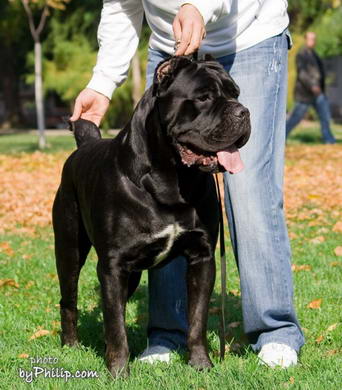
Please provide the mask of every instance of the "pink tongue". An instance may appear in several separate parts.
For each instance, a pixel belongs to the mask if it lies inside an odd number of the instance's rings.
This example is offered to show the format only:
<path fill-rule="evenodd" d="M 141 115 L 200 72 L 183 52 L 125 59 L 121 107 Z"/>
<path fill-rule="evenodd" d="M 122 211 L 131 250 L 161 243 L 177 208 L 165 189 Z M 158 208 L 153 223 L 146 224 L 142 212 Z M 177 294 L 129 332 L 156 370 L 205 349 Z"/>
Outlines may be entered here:
<path fill-rule="evenodd" d="M 240 154 L 238 149 L 234 146 L 231 147 L 223 151 L 217 152 L 217 155 L 219 163 L 229 172 L 234 174 L 240 172 L 244 167 L 244 165 L 240 157 Z"/>

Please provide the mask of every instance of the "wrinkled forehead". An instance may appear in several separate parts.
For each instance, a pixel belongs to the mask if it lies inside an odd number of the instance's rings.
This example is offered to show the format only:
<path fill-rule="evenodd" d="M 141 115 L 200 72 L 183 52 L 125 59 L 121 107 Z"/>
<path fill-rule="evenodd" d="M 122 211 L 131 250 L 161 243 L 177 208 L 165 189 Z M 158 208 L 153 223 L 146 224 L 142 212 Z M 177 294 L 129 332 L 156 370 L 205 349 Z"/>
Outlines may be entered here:
<path fill-rule="evenodd" d="M 174 91 L 176 90 L 181 95 L 196 95 L 205 92 L 209 90 L 217 93 L 233 86 L 233 82 L 232 81 L 224 69 L 219 65 L 215 63 L 209 63 L 193 62 L 179 71 L 170 88 Z"/>

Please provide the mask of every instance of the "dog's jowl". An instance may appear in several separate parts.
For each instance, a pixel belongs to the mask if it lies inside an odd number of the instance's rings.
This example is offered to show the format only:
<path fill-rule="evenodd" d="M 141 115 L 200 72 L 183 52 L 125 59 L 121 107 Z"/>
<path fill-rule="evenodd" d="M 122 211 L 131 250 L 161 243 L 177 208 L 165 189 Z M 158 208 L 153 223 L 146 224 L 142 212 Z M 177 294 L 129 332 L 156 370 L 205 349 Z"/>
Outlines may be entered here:
<path fill-rule="evenodd" d="M 174 57 L 158 65 L 153 86 L 147 91 L 138 105 L 130 122 L 115 139 L 102 139 L 98 128 L 89 121 L 79 120 L 71 124 L 79 148 L 66 161 L 53 208 L 53 223 L 55 235 L 55 253 L 61 293 L 60 308 L 61 312 L 62 344 L 74 345 L 77 341 L 77 287 L 79 274 L 91 247 L 95 248 L 98 258 L 97 272 L 101 287 L 106 349 L 105 356 L 107 366 L 113 376 L 128 374 L 127 362 L 129 354 L 124 319 L 125 305 L 139 283 L 141 271 L 152 267 L 161 267 L 178 255 L 183 254 L 188 259 L 188 318 L 189 322 L 188 345 L 191 365 L 200 369 L 212 366 L 208 355 L 206 337 L 208 305 L 215 278 L 214 250 L 218 231 L 218 206 L 212 173 L 227 170 L 234 174 L 243 168 L 238 149 L 247 142 L 250 132 L 249 112 L 237 100 L 239 89 L 221 66 L 211 58 L 200 61 L 193 61 L 186 57 Z"/>

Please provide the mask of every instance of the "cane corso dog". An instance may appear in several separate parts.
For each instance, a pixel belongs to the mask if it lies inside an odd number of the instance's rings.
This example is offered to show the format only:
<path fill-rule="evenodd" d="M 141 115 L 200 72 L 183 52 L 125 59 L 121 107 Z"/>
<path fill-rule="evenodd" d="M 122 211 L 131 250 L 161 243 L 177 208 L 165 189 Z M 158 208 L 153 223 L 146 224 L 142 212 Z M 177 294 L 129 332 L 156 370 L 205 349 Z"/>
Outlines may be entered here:
<path fill-rule="evenodd" d="M 212 366 L 207 350 L 206 331 L 209 301 L 215 278 L 214 250 L 218 231 L 218 204 L 212 173 L 227 170 L 234 174 L 243 167 L 237 150 L 247 142 L 250 134 L 249 111 L 237 101 L 239 89 L 227 72 L 211 57 L 196 62 L 187 56 L 172 57 L 158 65 L 152 87 L 146 91 L 125 128 L 113 139 L 101 139 L 100 131 L 94 123 L 81 119 L 71 124 L 78 147 L 65 162 L 61 182 L 53 206 L 53 224 L 55 236 L 55 252 L 61 295 L 61 344 L 73 345 L 77 343 L 77 286 L 80 272 L 92 245 L 95 249 L 98 257 L 97 272 L 101 287 L 106 350 L 105 355 L 107 367 L 113 376 L 126 375 L 129 352 L 125 327 L 125 310 L 126 302 L 138 285 L 142 270 L 163 266 L 181 253 L 187 258 L 188 314 L 189 327 L 188 336 L 189 364 L 199 369 Z"/>

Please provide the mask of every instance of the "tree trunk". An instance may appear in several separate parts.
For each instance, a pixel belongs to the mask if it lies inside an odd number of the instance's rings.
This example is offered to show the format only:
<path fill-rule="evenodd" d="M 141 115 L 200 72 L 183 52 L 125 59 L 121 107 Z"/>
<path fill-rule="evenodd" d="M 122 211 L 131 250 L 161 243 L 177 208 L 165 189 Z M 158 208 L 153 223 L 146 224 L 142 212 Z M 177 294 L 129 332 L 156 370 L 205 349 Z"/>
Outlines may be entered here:
<path fill-rule="evenodd" d="M 141 98 L 142 95 L 141 90 L 141 85 L 142 79 L 141 75 L 140 62 L 138 51 L 137 51 L 134 56 L 131 63 L 132 67 L 132 82 L 133 80 L 132 94 L 134 109 Z"/>
<path fill-rule="evenodd" d="M 46 147 L 45 126 L 44 108 L 43 97 L 42 74 L 42 58 L 41 45 L 40 41 L 35 41 L 34 47 L 35 61 L 35 99 L 36 107 L 37 121 L 39 136 L 39 140 L 38 144 L 40 149 L 44 149 Z"/>

